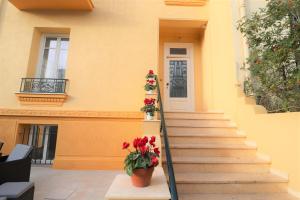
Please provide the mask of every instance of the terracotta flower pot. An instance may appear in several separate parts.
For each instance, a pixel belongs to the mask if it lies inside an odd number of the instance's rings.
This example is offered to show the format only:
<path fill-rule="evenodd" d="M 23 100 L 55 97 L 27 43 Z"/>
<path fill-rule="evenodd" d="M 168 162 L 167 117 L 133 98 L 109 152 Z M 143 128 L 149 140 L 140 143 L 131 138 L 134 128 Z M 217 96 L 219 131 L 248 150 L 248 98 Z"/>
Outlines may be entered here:
<path fill-rule="evenodd" d="M 139 187 L 146 187 L 150 185 L 151 183 L 152 176 L 154 169 L 154 167 L 149 167 L 151 168 L 143 169 L 145 168 L 137 169 L 133 170 L 133 173 L 131 177 L 132 183 L 134 186 Z"/>

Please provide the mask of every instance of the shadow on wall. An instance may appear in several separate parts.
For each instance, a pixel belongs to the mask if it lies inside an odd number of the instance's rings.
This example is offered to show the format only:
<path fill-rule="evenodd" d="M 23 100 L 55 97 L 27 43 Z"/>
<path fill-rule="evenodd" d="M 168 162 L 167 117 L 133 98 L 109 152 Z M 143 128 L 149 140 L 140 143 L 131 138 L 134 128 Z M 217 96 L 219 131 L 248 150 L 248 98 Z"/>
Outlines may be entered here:
<path fill-rule="evenodd" d="M 3 23 L 5 14 L 7 9 L 4 8 L 7 6 L 8 1 L 6 0 L 0 0 L 0 35 L 1 35 Z"/>

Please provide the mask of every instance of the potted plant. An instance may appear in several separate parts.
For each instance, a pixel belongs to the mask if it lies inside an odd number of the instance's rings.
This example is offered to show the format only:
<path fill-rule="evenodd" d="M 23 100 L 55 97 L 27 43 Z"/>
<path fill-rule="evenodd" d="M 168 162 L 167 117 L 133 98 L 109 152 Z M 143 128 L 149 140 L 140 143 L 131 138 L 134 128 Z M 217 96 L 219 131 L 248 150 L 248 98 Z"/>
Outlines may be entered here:
<path fill-rule="evenodd" d="M 157 88 L 157 87 L 155 79 L 147 79 L 147 83 L 145 84 L 144 88 L 147 94 L 153 94 L 155 89 Z"/>
<path fill-rule="evenodd" d="M 155 99 L 151 98 L 145 98 L 144 102 L 144 106 L 141 108 L 141 112 L 142 111 L 146 113 L 146 119 L 148 120 L 152 120 L 154 119 L 155 111 L 156 111 L 160 110 L 156 107 L 155 103 Z"/>
<path fill-rule="evenodd" d="M 129 150 L 130 144 L 126 142 L 123 143 L 123 149 L 130 151 L 126 158 L 124 162 L 124 168 L 126 172 L 131 178 L 132 184 L 137 187 L 146 187 L 150 185 L 152 176 L 154 169 L 159 163 L 158 157 L 160 156 L 159 148 L 155 147 L 155 141 L 156 139 L 154 135 L 149 140 L 147 136 L 142 138 L 138 138 L 134 139 L 133 143 L 134 151 Z"/>
<path fill-rule="evenodd" d="M 151 79 L 155 79 L 155 75 L 153 70 L 149 70 L 147 76 L 146 74 L 146 79 L 151 80 Z"/>

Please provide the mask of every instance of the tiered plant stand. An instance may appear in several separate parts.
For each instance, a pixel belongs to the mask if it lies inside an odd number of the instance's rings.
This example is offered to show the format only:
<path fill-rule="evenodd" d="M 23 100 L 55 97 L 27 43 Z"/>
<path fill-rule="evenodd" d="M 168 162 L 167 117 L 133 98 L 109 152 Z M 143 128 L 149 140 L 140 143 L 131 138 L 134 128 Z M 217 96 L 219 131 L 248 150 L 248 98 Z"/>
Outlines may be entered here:
<path fill-rule="evenodd" d="M 158 119 L 158 112 L 156 112 L 153 120 L 148 120 L 146 119 L 146 115 L 144 116 L 143 127 L 143 136 L 149 136 L 147 137 L 155 136 L 156 138 L 156 144 L 160 151 L 161 153 L 162 151 L 161 144 L 160 129 L 160 125 L 161 121 L 159 120 Z M 153 94 L 149 94 L 145 93 L 145 97 L 148 98 L 152 98 L 157 100 L 157 94 L 155 91 Z M 159 166 L 163 166 L 161 164 L 162 162 L 161 155 L 159 158 Z"/>

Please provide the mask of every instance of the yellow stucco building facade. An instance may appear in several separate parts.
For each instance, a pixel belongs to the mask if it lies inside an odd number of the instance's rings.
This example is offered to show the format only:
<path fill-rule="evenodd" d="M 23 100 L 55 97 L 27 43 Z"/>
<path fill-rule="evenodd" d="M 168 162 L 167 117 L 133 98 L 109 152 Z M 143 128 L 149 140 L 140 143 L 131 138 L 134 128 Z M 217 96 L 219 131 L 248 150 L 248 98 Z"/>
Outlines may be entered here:
<path fill-rule="evenodd" d="M 1 81 L 0 92 L 0 139 L 5 143 L 3 151 L 7 155 L 17 143 L 39 144 L 46 139 L 55 151 L 48 153 L 46 148 L 36 152 L 37 160 L 49 161 L 55 168 L 66 169 L 122 169 L 125 153 L 121 148 L 121 142 L 130 140 L 142 134 L 142 124 L 143 114 L 139 111 L 143 104 L 145 76 L 150 68 L 157 72 L 164 91 L 167 86 L 170 70 L 165 64 L 171 59 L 175 63 L 180 58 L 186 60 L 186 65 L 193 69 L 189 73 L 187 82 L 190 98 L 182 105 L 184 110 L 191 112 L 203 112 L 222 111 L 234 121 L 250 138 L 258 143 L 259 151 L 272 157 L 272 170 L 290 174 L 290 188 L 300 192 L 300 113 L 267 114 L 264 109 L 254 104 L 251 99 L 245 97 L 240 86 L 240 66 L 245 57 L 242 37 L 235 29 L 235 22 L 241 15 L 242 5 L 238 1 L 224 0 L 87 0 L 77 0 L 71 5 L 63 1 L 44 0 L 42 4 L 39 0 L 0 0 L 0 77 Z M 168 102 L 168 96 L 163 96 L 170 109 L 179 102 Z M 41 137 L 46 132 L 47 137 Z"/>

